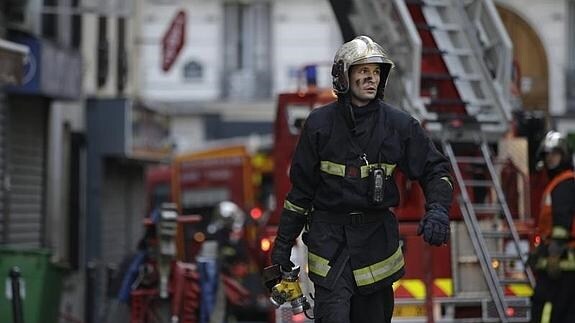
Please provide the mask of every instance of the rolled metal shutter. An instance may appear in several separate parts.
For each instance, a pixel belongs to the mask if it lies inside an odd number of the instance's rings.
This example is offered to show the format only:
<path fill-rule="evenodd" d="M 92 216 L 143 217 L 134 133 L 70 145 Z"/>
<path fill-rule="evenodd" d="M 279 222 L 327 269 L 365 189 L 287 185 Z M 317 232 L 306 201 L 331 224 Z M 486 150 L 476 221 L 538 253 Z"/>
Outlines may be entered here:
<path fill-rule="evenodd" d="M 102 187 L 102 237 L 101 241 L 102 261 L 107 264 L 120 264 L 125 256 L 134 252 L 143 231 L 143 223 L 145 208 L 145 199 L 143 167 L 135 162 L 123 162 L 119 160 L 107 159 L 104 165 L 104 173 Z"/>
<path fill-rule="evenodd" d="M 5 169 L 5 158 L 6 136 L 5 132 L 6 128 L 6 123 L 5 116 L 6 106 L 4 98 L 4 94 L 0 93 L 0 244 L 6 243 L 7 238 L 5 230 L 5 222 L 7 219 L 5 216 L 6 212 L 5 207 L 5 196 L 6 198 L 5 190 L 6 186 Z"/>
<path fill-rule="evenodd" d="M 8 138 L 7 171 L 10 178 L 10 187 L 8 199 L 7 243 L 14 246 L 25 247 L 39 247 L 43 246 L 45 203 L 45 185 L 46 163 L 45 159 L 46 153 L 46 127 L 47 103 L 46 99 L 29 97 L 10 100 L 8 131 Z"/>

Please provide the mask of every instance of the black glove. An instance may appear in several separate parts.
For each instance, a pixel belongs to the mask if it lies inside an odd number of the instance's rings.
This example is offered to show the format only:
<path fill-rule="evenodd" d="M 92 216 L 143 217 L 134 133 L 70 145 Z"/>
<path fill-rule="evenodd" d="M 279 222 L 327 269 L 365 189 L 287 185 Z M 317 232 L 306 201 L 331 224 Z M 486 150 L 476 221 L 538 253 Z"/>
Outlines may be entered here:
<path fill-rule="evenodd" d="M 547 248 L 548 252 L 547 265 L 547 272 L 549 276 L 554 279 L 560 277 L 561 271 L 559 264 L 562 255 L 565 249 L 565 242 L 555 239 L 551 239 Z"/>
<path fill-rule="evenodd" d="M 449 217 L 447 208 L 438 203 L 434 203 L 429 206 L 423 219 L 421 220 L 417 230 L 417 235 L 423 235 L 423 240 L 431 245 L 438 246 L 445 244 L 449 241 L 450 233 Z"/>
<path fill-rule="evenodd" d="M 557 239 L 550 239 L 547 249 L 550 257 L 555 257 L 560 258 L 566 249 L 566 245 L 565 241 Z"/>
<path fill-rule="evenodd" d="M 298 236 L 306 223 L 306 216 L 295 212 L 284 209 L 281 215 L 277 235 L 271 253 L 271 263 L 280 265 L 284 271 L 290 271 L 295 265 L 290 260 L 291 250 L 295 240 Z"/>

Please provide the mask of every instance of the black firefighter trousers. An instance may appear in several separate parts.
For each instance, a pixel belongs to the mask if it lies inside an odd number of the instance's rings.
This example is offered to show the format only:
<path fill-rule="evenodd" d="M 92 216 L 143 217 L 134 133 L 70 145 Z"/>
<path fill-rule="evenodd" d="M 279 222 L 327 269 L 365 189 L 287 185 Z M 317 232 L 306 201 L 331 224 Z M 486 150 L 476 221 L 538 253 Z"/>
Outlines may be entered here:
<path fill-rule="evenodd" d="M 328 289 L 315 284 L 314 313 L 316 323 L 390 323 L 392 317 L 394 305 L 394 295 L 392 285 L 388 286 L 371 294 L 363 295 L 359 294 L 357 288 L 349 261 L 348 261 L 341 275 L 337 280 L 333 289 Z"/>
<path fill-rule="evenodd" d="M 575 271 L 563 271 L 559 278 L 550 278 L 546 272 L 542 271 L 537 273 L 537 278 L 534 293 L 532 297 L 531 322 L 534 323 L 546 322 L 551 323 L 571 323 L 575 322 L 575 289 L 572 287 L 575 286 Z M 543 311 L 546 301 L 552 304 L 549 320 L 543 319 Z"/>

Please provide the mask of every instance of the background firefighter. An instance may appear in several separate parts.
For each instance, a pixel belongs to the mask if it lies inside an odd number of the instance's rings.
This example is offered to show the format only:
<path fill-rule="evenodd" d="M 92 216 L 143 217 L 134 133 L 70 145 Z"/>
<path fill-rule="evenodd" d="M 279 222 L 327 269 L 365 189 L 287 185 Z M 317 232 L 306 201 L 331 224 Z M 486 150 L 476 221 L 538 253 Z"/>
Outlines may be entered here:
<path fill-rule="evenodd" d="M 203 243 L 197 259 L 200 270 L 202 289 L 202 300 L 200 310 L 200 322 L 220 322 L 253 321 L 265 320 L 267 313 L 267 302 L 265 302 L 265 291 L 260 283 L 259 274 L 250 268 L 255 267 L 249 255 L 249 250 L 245 237 L 245 231 L 246 225 L 250 219 L 238 205 L 230 201 L 222 201 L 215 206 L 209 225 L 208 223 L 206 230 L 206 239 Z"/>
<path fill-rule="evenodd" d="M 536 272 L 536 285 L 532 299 L 532 322 L 549 322 L 553 323 L 572 322 L 575 317 L 575 257 L 575 232 L 572 224 L 575 213 L 575 184 L 573 168 L 572 152 L 564 136 L 555 131 L 549 131 L 541 144 L 539 150 L 539 158 L 545 167 L 549 180 L 542 197 L 541 210 L 539 217 L 538 232 L 541 237 L 541 242 L 530 259 L 530 263 Z"/>
<path fill-rule="evenodd" d="M 291 249 L 296 238 L 307 224 L 303 239 L 308 247 L 309 276 L 315 286 L 315 302 L 314 315 L 317 322 L 391 322 L 394 301 L 392 283 L 404 275 L 404 261 L 399 241 L 398 222 L 389 208 L 398 205 L 399 195 L 393 176 L 395 166 L 399 167 L 407 176 L 420 182 L 426 197 L 426 213 L 420 224 L 418 231 L 428 243 L 438 246 L 445 244 L 449 238 L 448 209 L 453 195 L 447 159 L 439 153 L 418 122 L 408 114 L 384 103 L 383 96 L 386 83 L 393 64 L 381 47 L 367 36 L 360 36 L 341 46 L 335 56 L 332 72 L 334 89 L 338 96 L 338 101 L 312 111 L 305 123 L 291 164 L 290 177 L 292 188 L 286 198 L 271 258 L 273 264 L 278 264 L 286 271 L 295 266 L 290 260 Z"/>

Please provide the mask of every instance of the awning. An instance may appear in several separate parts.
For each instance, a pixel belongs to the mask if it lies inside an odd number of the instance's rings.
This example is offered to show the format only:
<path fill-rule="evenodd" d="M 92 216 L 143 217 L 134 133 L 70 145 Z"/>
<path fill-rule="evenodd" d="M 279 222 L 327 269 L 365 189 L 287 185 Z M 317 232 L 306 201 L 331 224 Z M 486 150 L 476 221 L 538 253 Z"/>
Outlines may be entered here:
<path fill-rule="evenodd" d="M 24 72 L 24 60 L 29 51 L 27 46 L 19 44 L 2 39 L 0 39 L 0 85 L 17 85 L 21 84 Z"/>

